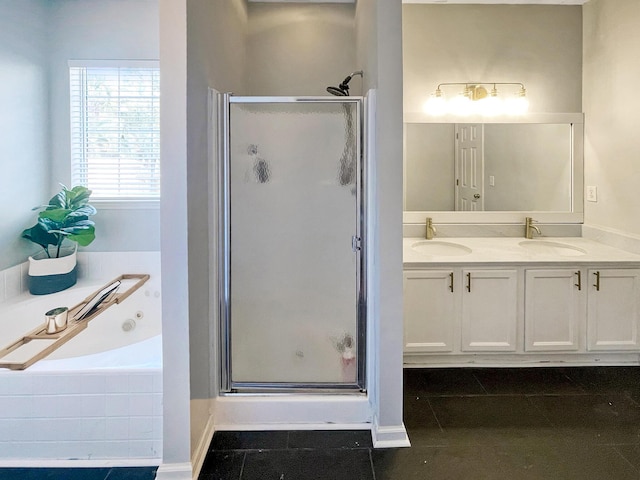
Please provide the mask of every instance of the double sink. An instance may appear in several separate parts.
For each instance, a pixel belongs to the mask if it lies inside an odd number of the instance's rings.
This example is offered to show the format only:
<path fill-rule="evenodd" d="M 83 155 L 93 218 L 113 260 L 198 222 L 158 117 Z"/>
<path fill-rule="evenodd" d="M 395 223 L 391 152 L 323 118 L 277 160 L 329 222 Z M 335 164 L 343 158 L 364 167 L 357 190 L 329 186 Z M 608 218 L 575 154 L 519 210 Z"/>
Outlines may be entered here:
<path fill-rule="evenodd" d="M 523 249 L 523 253 L 545 256 L 576 257 L 586 255 L 586 251 L 580 248 L 565 243 L 545 240 L 525 240 L 519 242 L 517 246 Z M 411 244 L 411 249 L 418 253 L 431 256 L 443 256 L 448 257 L 470 255 L 474 251 L 465 245 L 451 242 L 436 240 L 424 240 L 422 241 L 417 241 Z"/>

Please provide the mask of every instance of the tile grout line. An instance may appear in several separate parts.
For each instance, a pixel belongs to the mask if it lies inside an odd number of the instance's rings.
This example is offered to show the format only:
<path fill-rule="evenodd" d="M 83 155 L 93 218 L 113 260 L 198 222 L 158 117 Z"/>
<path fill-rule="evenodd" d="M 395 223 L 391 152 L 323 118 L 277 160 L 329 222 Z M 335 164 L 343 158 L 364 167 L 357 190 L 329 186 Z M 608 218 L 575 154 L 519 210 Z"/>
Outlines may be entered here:
<path fill-rule="evenodd" d="M 375 469 L 372 456 L 372 450 L 370 447 L 369 452 L 369 457 L 373 480 L 377 480 L 376 477 Z"/>
<path fill-rule="evenodd" d="M 431 403 L 429 397 L 426 397 L 427 402 L 434 417 L 436 421 L 441 432 L 444 432 L 444 430 L 439 420 Z"/>
<path fill-rule="evenodd" d="M 570 381 L 570 383 L 578 387 L 582 392 L 587 393 L 589 393 L 587 391 L 581 383 L 576 380 L 572 379 L 566 372 L 562 374 L 564 375 L 563 376 Z"/>
<path fill-rule="evenodd" d="M 540 414 L 541 414 L 544 419 L 548 422 L 549 426 L 555 429 L 560 428 L 560 426 L 551 421 L 551 420 L 544 411 L 540 408 L 533 402 L 531 400 L 529 395 L 523 395 L 529 405 Z"/>
<path fill-rule="evenodd" d="M 484 391 L 486 395 L 489 395 L 489 393 L 484 386 L 480 380 L 479 380 L 474 372 L 471 372 L 471 374 L 476 381 L 481 387 L 483 391 Z"/>
<path fill-rule="evenodd" d="M 240 474 L 238 480 L 242 480 L 243 474 L 244 474 L 244 470 L 246 459 L 247 454 L 245 451 L 243 454 L 243 458 L 240 470 Z"/>
<path fill-rule="evenodd" d="M 637 472 L 640 472 L 640 468 L 639 468 L 632 464 L 630 460 L 620 452 L 616 445 L 609 445 L 608 448 L 612 448 L 616 453 L 619 456 L 623 458 L 626 462 L 628 464 Z"/>

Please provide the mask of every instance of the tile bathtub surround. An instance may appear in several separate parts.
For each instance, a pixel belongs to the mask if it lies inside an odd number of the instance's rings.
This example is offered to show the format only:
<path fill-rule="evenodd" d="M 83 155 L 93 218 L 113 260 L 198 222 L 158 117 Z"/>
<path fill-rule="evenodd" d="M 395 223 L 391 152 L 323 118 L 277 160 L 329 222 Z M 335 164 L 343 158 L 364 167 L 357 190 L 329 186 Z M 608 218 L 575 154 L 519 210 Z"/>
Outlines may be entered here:
<path fill-rule="evenodd" d="M 162 453 L 162 379 L 160 369 L 152 372 L 143 371 L 128 373 L 54 373 L 46 374 L 23 372 L 0 372 L 0 459 L 40 458 L 47 459 L 98 459 L 129 458 L 161 459 Z"/>
<path fill-rule="evenodd" d="M 487 479 L 638 480 L 640 476 L 640 365 L 631 367 L 412 369 L 404 370 L 404 420 L 412 445 L 409 449 L 373 449 L 368 431 L 216 432 L 198 480 L 304 479 L 364 479 L 387 480 L 412 479 Z"/>

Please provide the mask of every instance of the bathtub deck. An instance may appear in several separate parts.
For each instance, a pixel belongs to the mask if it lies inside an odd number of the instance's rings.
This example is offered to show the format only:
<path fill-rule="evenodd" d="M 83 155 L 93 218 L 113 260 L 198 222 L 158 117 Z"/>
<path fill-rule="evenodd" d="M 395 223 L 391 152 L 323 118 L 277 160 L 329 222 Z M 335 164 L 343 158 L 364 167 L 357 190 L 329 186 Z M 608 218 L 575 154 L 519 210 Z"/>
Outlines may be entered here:
<path fill-rule="evenodd" d="M 55 334 L 48 334 L 44 325 L 40 325 L 4 348 L 0 350 L 0 359 L 4 358 L 32 341 L 44 340 L 48 341 L 55 340 L 24 361 L 20 362 L 10 361 L 0 362 L 0 368 L 7 368 L 13 370 L 24 370 L 39 361 L 45 358 L 87 328 L 88 323 L 112 306 L 122 302 L 149 280 L 150 274 L 122 274 L 98 289 L 88 296 L 81 302 L 69 309 L 70 325 L 64 330 Z M 117 282 L 126 280 L 138 280 L 122 293 L 114 293 L 117 289 L 112 289 L 108 294 L 102 295 L 103 290 Z M 81 314 L 86 305 L 89 314 Z M 98 302 L 93 301 L 98 295 L 102 296 Z M 97 305 L 93 308 L 93 302 Z M 76 315 L 80 320 L 76 321 Z"/>

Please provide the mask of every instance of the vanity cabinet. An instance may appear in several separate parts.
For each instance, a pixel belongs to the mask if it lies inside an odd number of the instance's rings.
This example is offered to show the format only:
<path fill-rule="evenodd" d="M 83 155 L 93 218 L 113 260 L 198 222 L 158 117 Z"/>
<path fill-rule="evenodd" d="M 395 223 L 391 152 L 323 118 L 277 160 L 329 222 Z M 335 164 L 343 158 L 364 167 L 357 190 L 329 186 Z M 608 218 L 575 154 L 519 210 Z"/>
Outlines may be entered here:
<path fill-rule="evenodd" d="M 517 270 L 464 269 L 462 273 L 464 287 L 461 293 L 462 306 L 461 323 L 461 349 L 465 352 L 500 351 L 516 351 L 516 345 L 518 284 L 517 279 Z"/>
<path fill-rule="evenodd" d="M 584 318 L 583 271 L 579 269 L 536 269 L 525 271 L 525 350 L 533 352 L 538 351 L 577 351 L 580 347 L 580 331 L 581 319 Z"/>
<path fill-rule="evenodd" d="M 614 350 L 640 350 L 639 332 L 640 324 L 640 269 L 588 269 L 587 331 L 587 348 L 591 351 Z"/>
<path fill-rule="evenodd" d="M 404 349 L 405 353 L 516 351 L 518 298 L 518 278 L 516 269 L 455 269 L 414 270 L 404 271 Z"/>
<path fill-rule="evenodd" d="M 527 269 L 525 276 L 525 351 L 613 351 L 640 350 L 640 269 L 617 269 L 613 268 L 595 269 L 574 268 L 570 269 Z M 586 331 L 586 346 L 581 345 L 584 333 Z"/>
<path fill-rule="evenodd" d="M 640 353 L 640 268 L 595 268 L 583 265 L 556 267 L 533 267 L 518 265 L 511 268 L 464 268 L 459 266 L 404 270 L 404 350 L 413 363 L 443 362 L 458 364 L 482 361 L 516 365 L 520 362 L 596 362 L 605 355 L 609 362 L 626 355 Z"/>
<path fill-rule="evenodd" d="M 458 314 L 458 300 L 454 285 L 454 273 L 450 270 L 420 270 L 405 272 L 403 281 L 404 297 L 404 351 L 408 353 L 433 352 L 452 352 L 454 348 L 455 325 Z"/>

